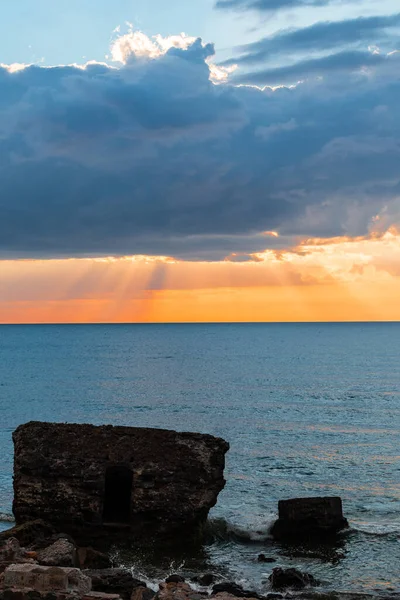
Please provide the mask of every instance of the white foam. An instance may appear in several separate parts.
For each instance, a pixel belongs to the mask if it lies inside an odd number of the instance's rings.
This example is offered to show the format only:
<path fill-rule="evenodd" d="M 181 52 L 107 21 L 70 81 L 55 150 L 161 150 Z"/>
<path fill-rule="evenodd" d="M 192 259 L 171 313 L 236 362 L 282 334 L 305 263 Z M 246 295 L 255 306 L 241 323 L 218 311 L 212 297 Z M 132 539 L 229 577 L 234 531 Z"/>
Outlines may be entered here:
<path fill-rule="evenodd" d="M 238 525 L 227 521 L 227 532 L 232 534 L 243 540 L 247 540 L 253 542 L 262 542 L 271 538 L 270 531 L 273 524 L 277 518 L 276 514 L 271 513 L 271 514 L 261 517 L 256 517 L 251 523 L 243 525 L 242 524 Z"/>

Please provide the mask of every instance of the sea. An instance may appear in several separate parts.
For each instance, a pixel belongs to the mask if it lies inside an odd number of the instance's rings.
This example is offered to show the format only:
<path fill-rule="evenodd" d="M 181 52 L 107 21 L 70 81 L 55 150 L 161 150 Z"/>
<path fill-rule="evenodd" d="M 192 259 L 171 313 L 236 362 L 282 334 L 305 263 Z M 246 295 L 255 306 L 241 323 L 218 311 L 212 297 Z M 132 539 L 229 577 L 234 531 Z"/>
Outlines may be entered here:
<path fill-rule="evenodd" d="M 192 578 L 200 573 L 213 572 L 218 580 L 229 580 L 258 591 L 268 590 L 268 577 L 274 567 L 295 567 L 311 573 L 320 580 L 323 589 L 377 593 L 400 592 L 400 323 L 216 324 L 30 325 L 0 326 L 0 528 L 12 526 L 13 431 L 19 424 L 32 420 L 59 422 L 126 425 L 202 432 L 222 437 L 230 443 L 225 472 L 227 483 L 209 517 L 208 534 L 202 546 L 191 551 L 184 548 L 153 553 L 114 548 L 114 559 L 151 583 L 175 571 Z M 351 527 L 332 544 L 313 547 L 275 543 L 268 534 L 280 499 L 325 495 L 340 496 Z M 267 565 L 256 560 L 260 552 L 277 561 Z"/>

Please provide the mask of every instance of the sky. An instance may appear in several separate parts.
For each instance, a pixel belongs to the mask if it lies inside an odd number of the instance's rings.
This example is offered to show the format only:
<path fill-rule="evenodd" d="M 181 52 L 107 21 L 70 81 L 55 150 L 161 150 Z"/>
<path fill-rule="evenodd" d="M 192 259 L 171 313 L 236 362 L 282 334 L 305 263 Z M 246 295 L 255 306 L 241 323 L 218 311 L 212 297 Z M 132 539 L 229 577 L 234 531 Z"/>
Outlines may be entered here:
<path fill-rule="evenodd" d="M 397 0 L 194 0 L 189 3 L 181 0 L 20 0 L 3 6 L 0 30 L 0 323 L 93 322 L 341 321 L 400 320 L 400 7 Z"/>

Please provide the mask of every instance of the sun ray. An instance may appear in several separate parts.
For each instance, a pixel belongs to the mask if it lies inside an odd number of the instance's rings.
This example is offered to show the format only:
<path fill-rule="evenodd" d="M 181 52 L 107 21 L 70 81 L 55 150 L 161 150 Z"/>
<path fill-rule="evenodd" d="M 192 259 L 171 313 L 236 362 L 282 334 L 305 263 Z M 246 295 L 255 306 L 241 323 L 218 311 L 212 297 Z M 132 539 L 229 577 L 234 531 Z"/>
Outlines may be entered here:
<path fill-rule="evenodd" d="M 240 255 L 233 253 L 224 260 L 211 262 L 179 260 L 163 256 L 135 256 L 70 259 L 1 261 L 0 322 L 88 322 L 221 321 L 367 320 L 396 320 L 400 318 L 400 233 L 393 228 L 388 231 L 355 238 L 307 239 L 292 248 L 278 250 L 270 249 L 251 255 Z"/>

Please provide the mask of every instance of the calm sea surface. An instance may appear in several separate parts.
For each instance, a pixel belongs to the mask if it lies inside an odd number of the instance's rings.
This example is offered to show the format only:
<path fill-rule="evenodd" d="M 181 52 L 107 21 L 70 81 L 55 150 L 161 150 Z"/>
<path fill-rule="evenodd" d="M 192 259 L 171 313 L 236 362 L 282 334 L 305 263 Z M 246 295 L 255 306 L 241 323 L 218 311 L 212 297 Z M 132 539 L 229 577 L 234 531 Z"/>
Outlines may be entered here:
<path fill-rule="evenodd" d="M 134 565 L 135 571 L 150 578 L 179 568 L 190 571 L 212 571 L 261 590 L 273 565 L 257 563 L 259 552 L 276 558 L 278 566 L 296 566 L 322 579 L 325 586 L 337 589 L 400 590 L 400 324 L 321 324 L 0 326 L 0 511 L 5 521 L 12 510 L 12 432 L 19 424 L 31 420 L 106 423 L 206 432 L 226 438 L 231 444 L 226 471 L 227 484 L 210 516 L 213 541 L 195 556 L 166 557 L 158 562 L 145 556 L 120 556 L 120 560 Z M 283 547 L 268 539 L 268 527 L 276 514 L 278 499 L 314 495 L 340 495 L 352 529 L 332 548 L 319 549 Z"/>

